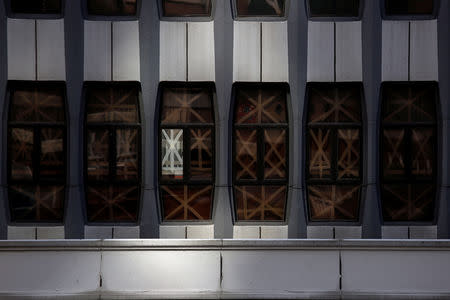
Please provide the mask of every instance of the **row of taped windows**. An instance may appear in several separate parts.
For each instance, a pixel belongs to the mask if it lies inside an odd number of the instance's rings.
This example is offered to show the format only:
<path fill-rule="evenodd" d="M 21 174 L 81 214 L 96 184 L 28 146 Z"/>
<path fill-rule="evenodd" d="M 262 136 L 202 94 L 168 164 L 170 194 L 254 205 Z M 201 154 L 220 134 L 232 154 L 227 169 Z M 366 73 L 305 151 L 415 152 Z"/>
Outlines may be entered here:
<path fill-rule="evenodd" d="M 349 17 L 360 18 L 362 14 L 363 0 L 305 0 L 309 17 Z M 236 17 L 286 17 L 289 0 L 234 0 L 232 1 Z M 163 17 L 212 17 L 213 11 L 214 0 L 161 0 L 160 5 Z M 384 16 L 435 15 L 438 7 L 437 1 L 429 0 L 380 0 L 381 2 Z M 86 5 L 88 15 L 111 16 L 138 16 L 139 8 L 139 0 L 87 0 Z M 11 13 L 16 14 L 46 14 L 63 15 L 63 0 L 6 0 L 9 5 Z"/>
<path fill-rule="evenodd" d="M 285 221 L 289 190 L 289 170 L 299 167 L 304 159 L 303 173 L 309 221 L 359 221 L 364 190 L 364 134 L 366 127 L 364 115 L 364 91 L 361 83 L 307 83 L 303 158 L 294 153 L 290 156 L 289 125 L 290 99 L 289 86 L 285 83 L 235 83 L 233 87 L 231 173 L 233 192 L 232 203 L 235 221 Z M 65 86 L 63 82 L 10 81 L 8 85 L 9 110 L 7 147 L 9 211 L 11 222 L 62 222 L 67 195 L 68 148 L 76 155 L 79 148 L 75 145 L 68 147 Z M 86 218 L 88 222 L 136 222 L 139 218 L 142 188 L 142 122 L 140 104 L 140 84 L 136 82 L 86 82 L 84 88 L 84 122 L 83 163 Z M 437 181 L 438 129 L 437 120 L 438 86 L 436 82 L 385 82 L 382 86 L 382 100 L 379 136 L 379 172 L 380 196 L 384 221 L 434 221 Z M 161 82 L 159 89 L 158 121 L 158 192 L 161 221 L 211 220 L 215 186 L 216 138 L 215 83 Z M 221 153 L 220 159 L 226 159 L 227 153 Z M 289 157 L 295 161 L 289 164 Z"/>

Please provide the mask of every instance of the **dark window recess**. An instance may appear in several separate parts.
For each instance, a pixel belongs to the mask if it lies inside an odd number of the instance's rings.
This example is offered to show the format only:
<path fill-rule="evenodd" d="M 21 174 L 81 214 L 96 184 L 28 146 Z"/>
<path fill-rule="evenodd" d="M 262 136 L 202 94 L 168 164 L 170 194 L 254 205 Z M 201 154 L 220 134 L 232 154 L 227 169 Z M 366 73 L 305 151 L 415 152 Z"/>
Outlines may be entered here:
<path fill-rule="evenodd" d="M 85 152 L 85 169 L 87 216 L 89 222 L 137 222 L 140 204 L 141 182 L 141 124 L 139 112 L 140 85 L 136 83 L 109 83 L 89 83 L 85 84 L 86 109 Z"/>
<path fill-rule="evenodd" d="M 161 0 L 163 7 L 163 15 L 166 17 L 206 17 L 211 16 L 212 6 L 212 0 Z"/>
<path fill-rule="evenodd" d="M 362 177 L 362 145 L 361 134 L 362 130 L 361 105 L 363 97 L 362 84 L 356 83 L 310 83 L 307 87 L 307 96 L 308 106 L 306 140 L 306 172 L 307 194 L 309 217 L 310 221 L 357 221 L 359 217 Z"/>
<path fill-rule="evenodd" d="M 137 0 L 87 0 L 88 15 L 111 16 L 135 16 L 137 13 Z"/>
<path fill-rule="evenodd" d="M 288 159 L 289 143 L 287 107 L 288 89 L 287 84 L 260 84 L 238 83 L 234 85 L 235 104 L 233 134 L 233 182 L 235 206 L 235 213 L 237 221 L 284 221 L 287 196 L 288 172 Z"/>
<path fill-rule="evenodd" d="M 271 16 L 280 17 L 285 16 L 285 12 L 286 0 L 233 0 L 236 4 L 237 16 L 240 17 L 252 16 L 254 17 L 263 16 L 261 17 L 267 16 Z"/>
<path fill-rule="evenodd" d="M 309 1 L 309 13 L 311 17 L 358 17 L 360 13 L 360 0 L 306 0 Z"/>
<path fill-rule="evenodd" d="M 66 158 L 67 154 L 66 141 L 65 92 L 65 84 L 53 82 L 10 82 L 8 91 L 10 104 L 8 123 L 8 191 L 11 221 L 16 222 L 61 222 L 63 218 L 66 178 Z"/>
<path fill-rule="evenodd" d="M 438 96 L 437 87 L 435 83 L 383 83 L 382 92 L 383 101 L 382 106 L 382 126 L 380 135 L 381 155 L 380 161 L 381 165 L 381 196 L 384 221 L 432 221 L 434 217 L 434 204 L 436 196 L 436 173 L 437 139 L 436 104 Z"/>
<path fill-rule="evenodd" d="M 384 0 L 385 6 L 385 11 L 386 15 L 429 15 L 433 14 L 434 9 L 435 1 L 431 0 Z"/>
<path fill-rule="evenodd" d="M 11 12 L 17 14 L 62 14 L 62 0 L 10 0 Z"/>
<path fill-rule="evenodd" d="M 215 91 L 213 83 L 176 83 L 166 82 L 160 84 L 160 104 L 161 102 L 159 137 L 159 186 L 163 220 L 170 221 L 211 220 L 213 194 L 215 151 L 215 129 L 213 99 Z"/>

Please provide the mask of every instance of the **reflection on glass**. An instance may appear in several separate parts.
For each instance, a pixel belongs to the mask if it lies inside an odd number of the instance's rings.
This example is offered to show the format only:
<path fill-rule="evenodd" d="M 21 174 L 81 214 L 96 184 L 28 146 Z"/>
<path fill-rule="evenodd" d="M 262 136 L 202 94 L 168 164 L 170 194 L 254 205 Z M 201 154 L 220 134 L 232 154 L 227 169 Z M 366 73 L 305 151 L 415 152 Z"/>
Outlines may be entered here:
<path fill-rule="evenodd" d="M 434 0 L 385 0 L 385 7 L 387 15 L 430 15 L 433 13 L 434 5 Z"/>
<path fill-rule="evenodd" d="M 331 168 L 332 156 L 332 149 L 331 145 L 332 141 L 332 130 L 330 129 L 323 128 L 315 129 L 316 128 L 308 130 L 309 137 L 308 139 L 309 143 L 308 145 L 310 153 L 309 154 L 309 176 L 312 178 L 317 178 L 321 179 L 326 178 L 331 178 L 332 172 Z"/>
<path fill-rule="evenodd" d="M 183 129 L 162 129 L 161 133 L 162 135 L 161 160 L 162 176 L 169 180 L 169 178 L 176 179 L 183 179 Z"/>
<path fill-rule="evenodd" d="M 287 188 L 284 184 L 280 186 L 276 185 L 266 185 L 244 186 L 235 185 L 235 195 L 237 219 L 241 221 L 253 220 L 265 221 L 263 220 L 274 221 L 280 221 L 284 220 L 287 193 L 286 192 Z"/>
<path fill-rule="evenodd" d="M 257 179 L 257 129 L 238 129 L 235 136 L 236 142 L 235 164 L 236 172 L 236 179 Z"/>
<path fill-rule="evenodd" d="M 313 17 L 358 17 L 359 15 L 360 0 L 308 0 L 309 2 L 310 15 Z"/>
<path fill-rule="evenodd" d="M 163 0 L 163 12 L 164 16 L 169 17 L 188 17 L 211 16 L 211 0 Z"/>
<path fill-rule="evenodd" d="M 136 0 L 88 0 L 88 13 L 92 15 L 115 16 L 131 16 L 136 15 L 137 11 L 137 5 Z"/>
<path fill-rule="evenodd" d="M 280 16 L 278 17 L 284 16 L 285 6 L 285 0 L 235 0 L 237 8 L 237 15 L 240 16 Z"/>
<path fill-rule="evenodd" d="M 32 129 L 17 128 L 13 128 L 10 132 L 9 150 L 9 154 L 11 158 L 11 179 L 15 180 L 26 179 L 33 179 L 33 160 L 34 138 L 34 134 Z"/>
<path fill-rule="evenodd" d="M 338 167 L 338 179 L 347 178 L 360 178 L 360 151 L 361 147 L 360 142 L 360 131 L 357 129 L 339 129 L 337 135 L 338 133 L 338 159 L 337 163 Z"/>
<path fill-rule="evenodd" d="M 61 2 L 63 0 L 10 0 L 11 6 L 11 10 L 13 13 L 24 14 L 59 14 L 62 12 L 61 7 L 62 7 Z M 66 0 L 69 1 L 71 0 Z"/>
<path fill-rule="evenodd" d="M 265 129 L 264 132 L 264 179 L 286 179 L 286 157 L 287 159 L 286 150 L 286 129 Z"/>
<path fill-rule="evenodd" d="M 138 180 L 138 158 L 140 143 L 140 135 L 138 129 L 120 129 L 116 131 L 116 171 L 117 179 L 122 180 Z"/>
<path fill-rule="evenodd" d="M 106 179 L 109 175 L 109 136 L 110 134 L 108 130 L 104 129 L 89 129 L 87 133 L 87 160 L 87 171 L 89 179 L 93 179 L 102 180 Z"/>
<path fill-rule="evenodd" d="M 211 219 L 212 191 L 213 189 L 211 185 L 172 185 L 168 186 L 164 185 L 161 188 L 161 193 L 163 205 L 164 216 L 164 220 L 204 220 Z"/>
<path fill-rule="evenodd" d="M 64 143 L 63 136 L 64 132 L 63 129 L 47 128 L 43 128 L 41 131 L 41 146 L 40 169 L 40 175 L 41 177 L 57 179 L 64 176 L 65 171 L 64 166 Z"/>
<path fill-rule="evenodd" d="M 212 177 L 213 156 L 212 149 L 212 129 L 191 129 L 190 132 L 190 178 L 194 180 L 197 179 L 211 179 Z"/>

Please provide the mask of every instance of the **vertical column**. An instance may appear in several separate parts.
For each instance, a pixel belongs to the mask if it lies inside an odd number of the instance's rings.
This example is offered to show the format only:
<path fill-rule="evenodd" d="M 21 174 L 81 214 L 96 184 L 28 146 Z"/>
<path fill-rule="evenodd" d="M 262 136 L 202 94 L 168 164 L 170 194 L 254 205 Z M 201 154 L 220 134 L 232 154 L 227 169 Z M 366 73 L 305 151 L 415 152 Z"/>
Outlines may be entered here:
<path fill-rule="evenodd" d="M 70 1 L 65 1 L 65 17 L 64 19 L 65 25 L 66 60 L 67 100 L 69 116 L 69 121 L 68 125 L 70 134 L 68 138 L 69 166 L 69 174 L 68 197 L 65 222 L 65 237 L 69 239 L 78 239 L 84 237 L 84 217 L 83 208 L 82 177 L 83 154 L 82 141 L 82 120 L 81 116 L 82 104 L 83 66 L 83 19 L 80 0 L 72 0 Z"/>
<path fill-rule="evenodd" d="M 214 238 L 232 238 L 233 232 L 231 205 L 232 194 L 231 189 L 231 175 L 230 171 L 231 161 L 231 128 L 230 124 L 231 114 L 231 95 L 233 79 L 233 23 L 231 5 L 230 1 L 216 1 L 216 9 L 214 21 L 215 59 L 215 70 L 217 101 L 218 121 L 216 124 L 216 135 L 220 138 L 217 144 L 216 163 L 216 179 L 214 211 L 213 219 L 215 227 Z"/>
<path fill-rule="evenodd" d="M 0 50 L 0 111 L 2 114 L 2 121 L 0 124 L 0 137 L 2 141 L 5 141 L 6 139 L 4 127 L 7 121 L 7 115 L 5 111 L 5 98 L 7 78 L 7 47 L 4 46 L 7 44 L 7 20 L 4 5 L 0 5 L 0 45 L 3 45 Z M 2 146 L 0 148 L 0 156 L 2 159 L 0 165 L 1 170 L 0 171 L 0 240 L 7 238 L 7 218 L 6 205 L 5 201 L 7 201 L 6 192 L 6 160 L 4 159 L 6 156 L 6 142 L 1 142 Z"/>
<path fill-rule="evenodd" d="M 377 177 L 379 145 L 378 144 L 378 127 L 377 119 L 380 102 L 379 91 L 381 80 L 381 46 L 381 18 L 379 4 L 377 1 L 366 1 L 362 24 L 362 41 L 363 82 L 365 94 L 365 101 L 367 117 L 366 126 L 364 134 L 366 137 L 365 147 L 366 159 L 363 166 L 366 171 L 367 185 L 365 196 L 363 203 L 362 230 L 362 238 L 381 238 L 381 226 L 379 200 L 377 192 Z"/>
<path fill-rule="evenodd" d="M 143 105 L 142 109 L 144 117 L 143 124 L 143 140 L 144 146 L 143 159 L 144 163 L 143 165 L 144 187 L 141 209 L 140 234 L 140 238 L 159 238 L 159 206 L 157 202 L 156 191 L 156 172 L 158 164 L 157 157 L 157 140 L 156 123 L 157 119 L 156 110 L 157 93 L 160 74 L 159 70 L 160 56 L 160 23 L 158 13 L 157 1 L 142 1 L 139 25 L 140 41 L 140 51 L 142 54 L 140 58 L 140 69 Z"/>

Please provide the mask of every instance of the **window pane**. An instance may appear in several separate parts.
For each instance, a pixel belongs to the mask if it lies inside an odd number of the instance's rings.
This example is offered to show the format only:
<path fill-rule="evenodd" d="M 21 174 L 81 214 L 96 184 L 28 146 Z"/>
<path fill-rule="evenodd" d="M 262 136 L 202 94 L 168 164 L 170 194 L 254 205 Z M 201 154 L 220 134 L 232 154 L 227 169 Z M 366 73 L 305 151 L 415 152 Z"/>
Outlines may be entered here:
<path fill-rule="evenodd" d="M 88 13 L 92 15 L 115 16 L 131 16 L 136 15 L 137 9 L 136 0 L 88 0 Z"/>
<path fill-rule="evenodd" d="M 237 7 L 237 12 L 238 16 L 284 16 L 285 6 L 285 0 L 235 0 Z"/>
<path fill-rule="evenodd" d="M 87 134 L 87 168 L 88 178 L 91 180 L 107 180 L 110 172 L 109 163 L 110 134 L 107 129 L 88 129 Z"/>
<path fill-rule="evenodd" d="M 61 0 L 10 0 L 11 6 L 11 10 L 13 13 L 24 14 L 59 14 L 62 12 L 61 5 Z"/>
<path fill-rule="evenodd" d="M 24 84 L 23 86 L 15 87 L 10 90 L 11 96 L 11 105 L 9 122 L 25 122 L 29 123 L 40 122 L 64 122 L 65 118 L 64 101 L 64 91 L 62 87 L 46 86 L 47 85 Z"/>
<path fill-rule="evenodd" d="M 63 210 L 65 191 L 64 186 L 54 185 L 49 186 L 39 185 L 26 185 L 16 184 L 10 186 L 9 193 L 11 216 L 12 221 L 36 221 L 49 222 L 62 221 L 63 217 Z"/>
<path fill-rule="evenodd" d="M 213 155 L 212 142 L 212 137 L 213 129 L 190 129 L 190 175 L 192 180 L 201 179 L 212 179 Z"/>
<path fill-rule="evenodd" d="M 383 165 L 384 177 L 403 177 L 405 174 L 405 159 L 404 155 L 405 151 L 405 129 L 384 129 L 383 132 Z"/>
<path fill-rule="evenodd" d="M 211 219 L 212 193 L 213 189 L 212 185 L 200 186 L 172 185 L 170 186 L 161 186 L 161 197 L 163 202 L 164 220 L 206 220 Z"/>
<path fill-rule="evenodd" d="M 383 215 L 385 221 L 432 221 L 434 214 L 435 184 L 427 184 L 415 183 L 413 184 L 383 184 L 382 186 L 381 197 L 383 205 Z"/>
<path fill-rule="evenodd" d="M 351 220 L 357 220 L 358 218 L 360 193 L 360 185 L 308 185 L 308 196 L 310 217 L 312 221 L 328 221 Z"/>
<path fill-rule="evenodd" d="M 287 149 L 286 136 L 287 131 L 284 129 L 265 129 L 264 132 L 264 139 L 265 143 L 264 147 L 265 151 L 264 156 L 264 179 L 287 179 L 286 172 Z"/>
<path fill-rule="evenodd" d="M 237 215 L 237 219 L 240 221 L 252 220 L 269 221 L 283 221 L 285 218 L 285 208 L 287 192 L 286 185 L 280 186 L 264 185 L 266 186 L 235 186 L 235 194 Z"/>
<path fill-rule="evenodd" d="M 162 0 L 163 4 L 163 12 L 164 16 L 169 17 L 179 17 L 200 16 L 211 16 L 211 0 Z"/>
<path fill-rule="evenodd" d="M 237 105 L 235 115 L 235 124 L 241 124 L 250 123 L 254 124 L 263 123 L 286 123 L 287 121 L 286 99 L 287 95 L 285 89 L 266 87 L 262 88 L 252 87 L 243 87 L 236 90 L 236 95 Z"/>
<path fill-rule="evenodd" d="M 236 180 L 244 179 L 257 179 L 257 129 L 236 129 L 235 143 L 236 143 L 235 164 Z"/>
<path fill-rule="evenodd" d="M 412 160 L 412 174 L 418 176 L 424 176 L 431 177 L 433 174 L 433 170 L 435 162 L 435 154 L 436 152 L 433 147 L 434 143 L 435 134 L 433 129 L 422 129 L 416 128 L 412 130 L 412 146 L 411 150 Z"/>
<path fill-rule="evenodd" d="M 214 117 L 213 119 L 212 97 L 211 90 L 203 87 L 178 87 L 174 86 L 172 87 L 164 87 L 162 91 L 162 101 L 163 105 L 161 123 L 166 124 L 195 123 L 213 123 Z"/>
<path fill-rule="evenodd" d="M 163 179 L 183 179 L 183 168 L 184 164 L 183 149 L 183 129 L 162 129 L 161 134 L 162 138 L 161 153 L 161 169 Z"/>
<path fill-rule="evenodd" d="M 96 186 L 92 185 L 87 185 L 87 214 L 89 222 L 117 222 L 124 221 L 133 222 L 137 221 L 139 205 L 140 191 L 140 187 L 137 185 L 111 184 L 109 185 L 100 185 Z"/>
<path fill-rule="evenodd" d="M 87 123 L 109 122 L 130 123 L 139 123 L 138 106 L 139 89 L 135 86 L 125 85 L 105 85 L 89 86 L 86 91 L 87 111 Z"/>
<path fill-rule="evenodd" d="M 118 129 L 116 132 L 116 176 L 116 180 L 138 180 L 139 174 L 139 165 L 140 137 L 140 133 L 138 129 Z"/>
<path fill-rule="evenodd" d="M 322 84 L 316 84 L 308 89 L 309 102 L 308 119 L 308 123 L 328 122 L 348 122 L 357 123 L 361 122 L 361 106 L 362 98 L 360 85 L 340 85 L 324 83 Z"/>
<path fill-rule="evenodd" d="M 359 178 L 360 176 L 360 131 L 357 129 L 339 129 L 338 132 L 338 179 L 355 178 Z"/>
<path fill-rule="evenodd" d="M 359 17 L 359 12 L 360 0 L 308 0 L 309 2 L 310 15 L 313 17 Z"/>
<path fill-rule="evenodd" d="M 9 152 L 9 156 L 11 161 L 11 180 L 32 180 L 33 176 L 33 162 L 34 140 L 34 133 L 33 129 L 17 128 L 12 128 L 10 131 L 10 139 L 8 145 Z"/>
<path fill-rule="evenodd" d="M 434 0 L 384 0 L 385 4 L 386 14 L 389 15 L 412 15 L 417 14 L 421 15 L 432 14 L 434 6 Z"/>
<path fill-rule="evenodd" d="M 308 133 L 309 135 L 308 141 L 309 153 L 309 176 L 312 178 L 317 178 L 322 179 L 327 178 L 331 178 L 332 174 L 331 164 L 332 160 L 332 129 L 323 129 L 309 129 Z"/>
<path fill-rule="evenodd" d="M 42 128 L 41 132 L 40 171 L 41 178 L 64 179 L 65 173 L 65 165 L 64 140 L 63 138 L 64 134 L 64 130 L 59 128 Z"/>

